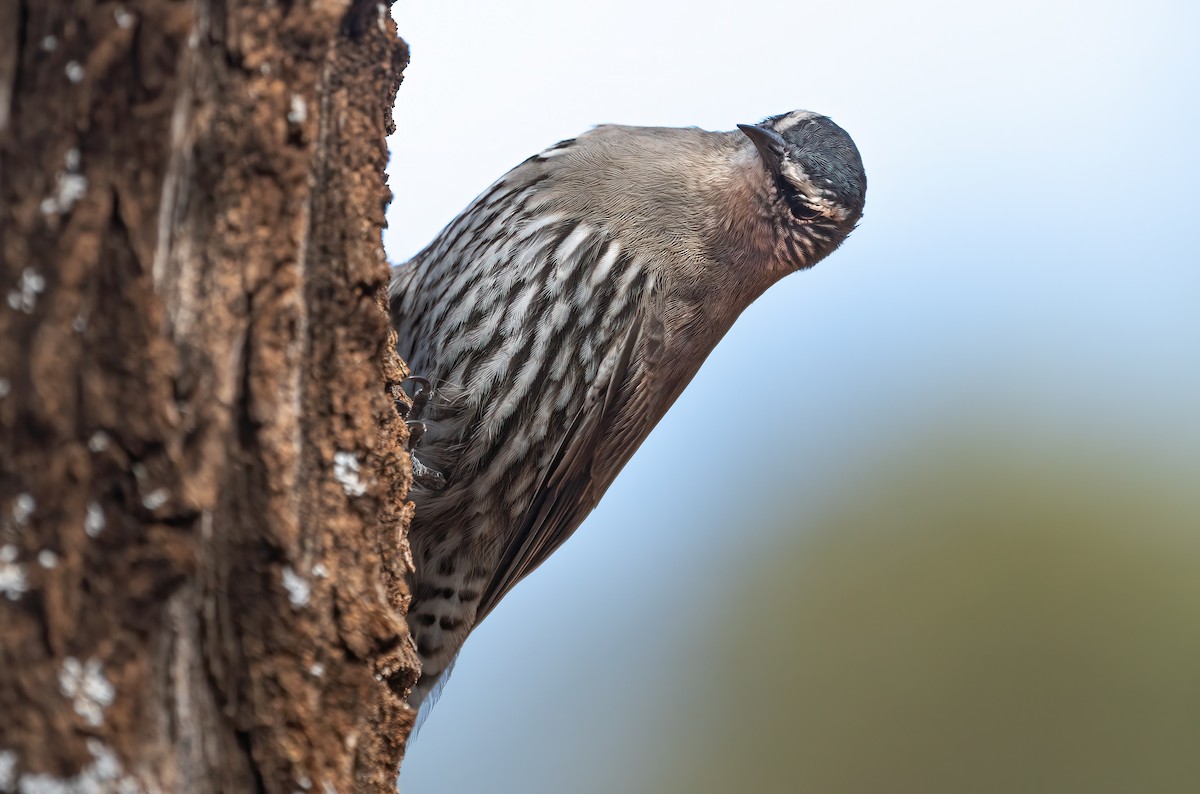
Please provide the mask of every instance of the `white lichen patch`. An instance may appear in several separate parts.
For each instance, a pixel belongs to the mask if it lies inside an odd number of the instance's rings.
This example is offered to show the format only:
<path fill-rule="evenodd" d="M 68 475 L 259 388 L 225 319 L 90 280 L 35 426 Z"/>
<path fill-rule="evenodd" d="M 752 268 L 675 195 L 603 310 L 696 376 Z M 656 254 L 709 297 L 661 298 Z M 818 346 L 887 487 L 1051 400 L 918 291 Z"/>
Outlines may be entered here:
<path fill-rule="evenodd" d="M 45 278 L 32 267 L 26 267 L 22 272 L 16 288 L 8 292 L 7 301 L 10 308 L 32 314 L 37 302 L 37 298 L 45 289 Z"/>
<path fill-rule="evenodd" d="M 298 574 L 289 566 L 285 566 L 282 572 L 282 585 L 287 592 L 290 603 L 297 608 L 307 605 L 311 597 L 311 586 L 308 581 Z"/>
<path fill-rule="evenodd" d="M 60 212 L 68 212 L 78 200 L 86 194 L 88 183 L 87 179 L 84 175 L 67 173 L 59 175 L 56 198 Z"/>
<path fill-rule="evenodd" d="M 114 11 L 114 18 L 118 26 L 123 29 L 127 29 L 133 25 L 136 20 L 136 16 L 132 13 L 128 11 L 122 6 L 118 6 Z"/>
<path fill-rule="evenodd" d="M 289 111 L 287 115 L 287 119 L 290 123 L 299 124 L 304 122 L 307 118 L 307 106 L 303 98 L 297 94 L 293 94 L 291 98 Z"/>
<path fill-rule="evenodd" d="M 91 452 L 96 453 L 103 451 L 108 447 L 110 439 L 108 435 L 102 430 L 96 430 L 89 439 L 88 443 L 88 447 Z"/>
<path fill-rule="evenodd" d="M 161 487 L 153 490 L 144 496 L 142 501 L 145 508 L 152 511 L 161 507 L 168 501 L 169 495 L 168 489 Z"/>
<path fill-rule="evenodd" d="M 40 205 L 40 210 L 44 215 L 61 214 L 69 212 L 78 201 L 87 193 L 88 181 L 84 175 L 75 173 L 61 172 L 57 176 L 55 191 L 53 195 L 43 199 Z"/>
<path fill-rule="evenodd" d="M 11 391 L 11 384 L 9 380 L 5 378 L 0 378 L 0 398 L 7 397 Z"/>
<path fill-rule="evenodd" d="M 366 492 L 366 485 L 359 476 L 360 470 L 360 465 L 355 453 L 346 451 L 339 451 L 334 454 L 334 477 L 342 486 L 347 495 L 360 496 Z"/>
<path fill-rule="evenodd" d="M 310 666 L 309 671 L 311 675 L 317 678 L 323 677 L 325 672 L 325 666 L 320 663 L 315 663 Z"/>
<path fill-rule="evenodd" d="M 85 68 L 77 61 L 73 60 L 68 62 L 65 69 L 65 73 L 69 81 L 76 84 L 82 81 L 85 75 Z"/>
<path fill-rule="evenodd" d="M 36 501 L 32 495 L 28 493 L 19 493 L 14 502 L 12 508 L 12 517 L 15 523 L 19 526 L 23 526 L 27 524 L 29 518 L 36 509 Z"/>
<path fill-rule="evenodd" d="M 102 508 L 98 503 L 93 501 L 88 503 L 84 523 L 85 532 L 89 537 L 94 538 L 100 535 L 106 525 L 106 518 Z"/>
<path fill-rule="evenodd" d="M 57 567 L 58 563 L 58 555 L 53 551 L 48 549 L 44 549 L 38 552 L 37 560 L 39 565 L 46 569 L 53 569 Z"/>
<path fill-rule="evenodd" d="M 328 575 L 328 568 L 322 563 L 316 563 L 312 568 L 312 574 L 318 578 L 326 578 Z"/>
<path fill-rule="evenodd" d="M 66 657 L 59 673 L 59 681 L 62 694 L 72 700 L 74 709 L 89 725 L 98 726 L 102 724 L 104 710 L 111 705 L 115 697 L 115 690 L 105 676 L 101 662 L 93 657 L 83 664 L 76 657 Z"/>
<path fill-rule="evenodd" d="M 28 579 L 24 566 L 17 564 L 18 550 L 16 546 L 9 544 L 0 546 L 0 593 L 12 601 L 18 600 L 28 589 Z"/>
<path fill-rule="evenodd" d="M 100 794 L 104 792 L 115 792 L 119 794 L 138 794 L 147 790 L 137 778 L 125 772 L 114 752 L 98 739 L 87 739 L 87 747 L 93 758 L 92 762 L 71 778 L 61 778 L 46 774 L 32 774 L 18 777 L 15 789 L 22 794 Z"/>
<path fill-rule="evenodd" d="M 58 45 L 58 41 L 56 37 L 52 35 L 47 35 L 40 42 L 41 49 L 46 52 L 52 52 L 56 50 Z"/>
<path fill-rule="evenodd" d="M 16 781 L 15 770 L 17 758 L 16 753 L 11 750 L 0 750 L 0 791 L 11 791 L 16 789 Z"/>

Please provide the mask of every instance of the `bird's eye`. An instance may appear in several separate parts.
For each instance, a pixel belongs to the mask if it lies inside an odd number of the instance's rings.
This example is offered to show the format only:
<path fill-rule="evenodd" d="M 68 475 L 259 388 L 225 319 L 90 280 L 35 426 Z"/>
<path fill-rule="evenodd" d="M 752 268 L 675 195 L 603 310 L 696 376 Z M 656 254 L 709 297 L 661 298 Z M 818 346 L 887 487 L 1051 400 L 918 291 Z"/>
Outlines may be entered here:
<path fill-rule="evenodd" d="M 797 218 L 804 220 L 811 220 L 821 215 L 820 211 L 804 202 L 802 198 L 794 193 L 789 192 L 787 195 L 787 202 L 793 215 Z"/>

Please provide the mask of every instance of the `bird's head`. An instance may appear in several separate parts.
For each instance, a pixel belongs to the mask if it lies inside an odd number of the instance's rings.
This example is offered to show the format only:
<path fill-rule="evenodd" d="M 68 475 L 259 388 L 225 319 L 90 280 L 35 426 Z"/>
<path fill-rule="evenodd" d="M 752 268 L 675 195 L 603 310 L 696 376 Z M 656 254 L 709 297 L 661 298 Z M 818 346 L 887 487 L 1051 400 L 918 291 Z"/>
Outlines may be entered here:
<path fill-rule="evenodd" d="M 808 111 L 799 110 L 768 118 L 755 125 L 737 125 L 757 151 L 765 175 L 763 197 L 768 204 L 767 211 L 774 220 L 776 254 L 791 270 L 811 267 L 838 247 L 862 217 L 866 188 L 866 178 L 860 155 L 850 136 L 829 118 Z"/>

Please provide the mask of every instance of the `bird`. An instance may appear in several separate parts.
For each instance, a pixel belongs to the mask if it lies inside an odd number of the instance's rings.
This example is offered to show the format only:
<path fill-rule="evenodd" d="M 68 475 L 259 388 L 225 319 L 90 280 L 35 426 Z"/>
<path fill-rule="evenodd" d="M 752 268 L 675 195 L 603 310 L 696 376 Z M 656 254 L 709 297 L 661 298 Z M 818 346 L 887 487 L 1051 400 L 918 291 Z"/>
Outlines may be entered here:
<path fill-rule="evenodd" d="M 493 183 L 414 258 L 392 269 L 387 299 L 398 353 L 417 377 L 410 414 L 413 460 L 409 625 L 422 669 L 407 699 L 418 708 L 437 690 L 470 633 L 514 586 L 547 559 L 580 525 L 738 316 L 773 283 L 795 271 L 807 269 L 833 252 L 857 225 L 865 208 L 866 178 L 859 150 L 845 131 L 826 116 L 800 109 L 729 130 L 601 125 L 530 157 Z"/>

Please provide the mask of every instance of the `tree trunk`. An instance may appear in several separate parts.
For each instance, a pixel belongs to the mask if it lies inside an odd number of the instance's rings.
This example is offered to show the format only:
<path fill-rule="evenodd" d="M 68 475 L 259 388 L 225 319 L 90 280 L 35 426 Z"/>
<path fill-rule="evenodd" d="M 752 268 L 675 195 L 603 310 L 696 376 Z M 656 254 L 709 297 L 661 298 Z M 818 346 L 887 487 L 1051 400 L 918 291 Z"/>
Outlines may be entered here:
<path fill-rule="evenodd" d="M 392 349 L 381 297 L 388 275 L 381 241 L 390 108 L 408 55 L 383 4 L 353 0 L 123 0 L 0 0 L 0 791 L 392 791 L 412 716 L 402 700 L 418 669 L 405 624 L 409 463 L 392 395 L 405 372 Z"/>

